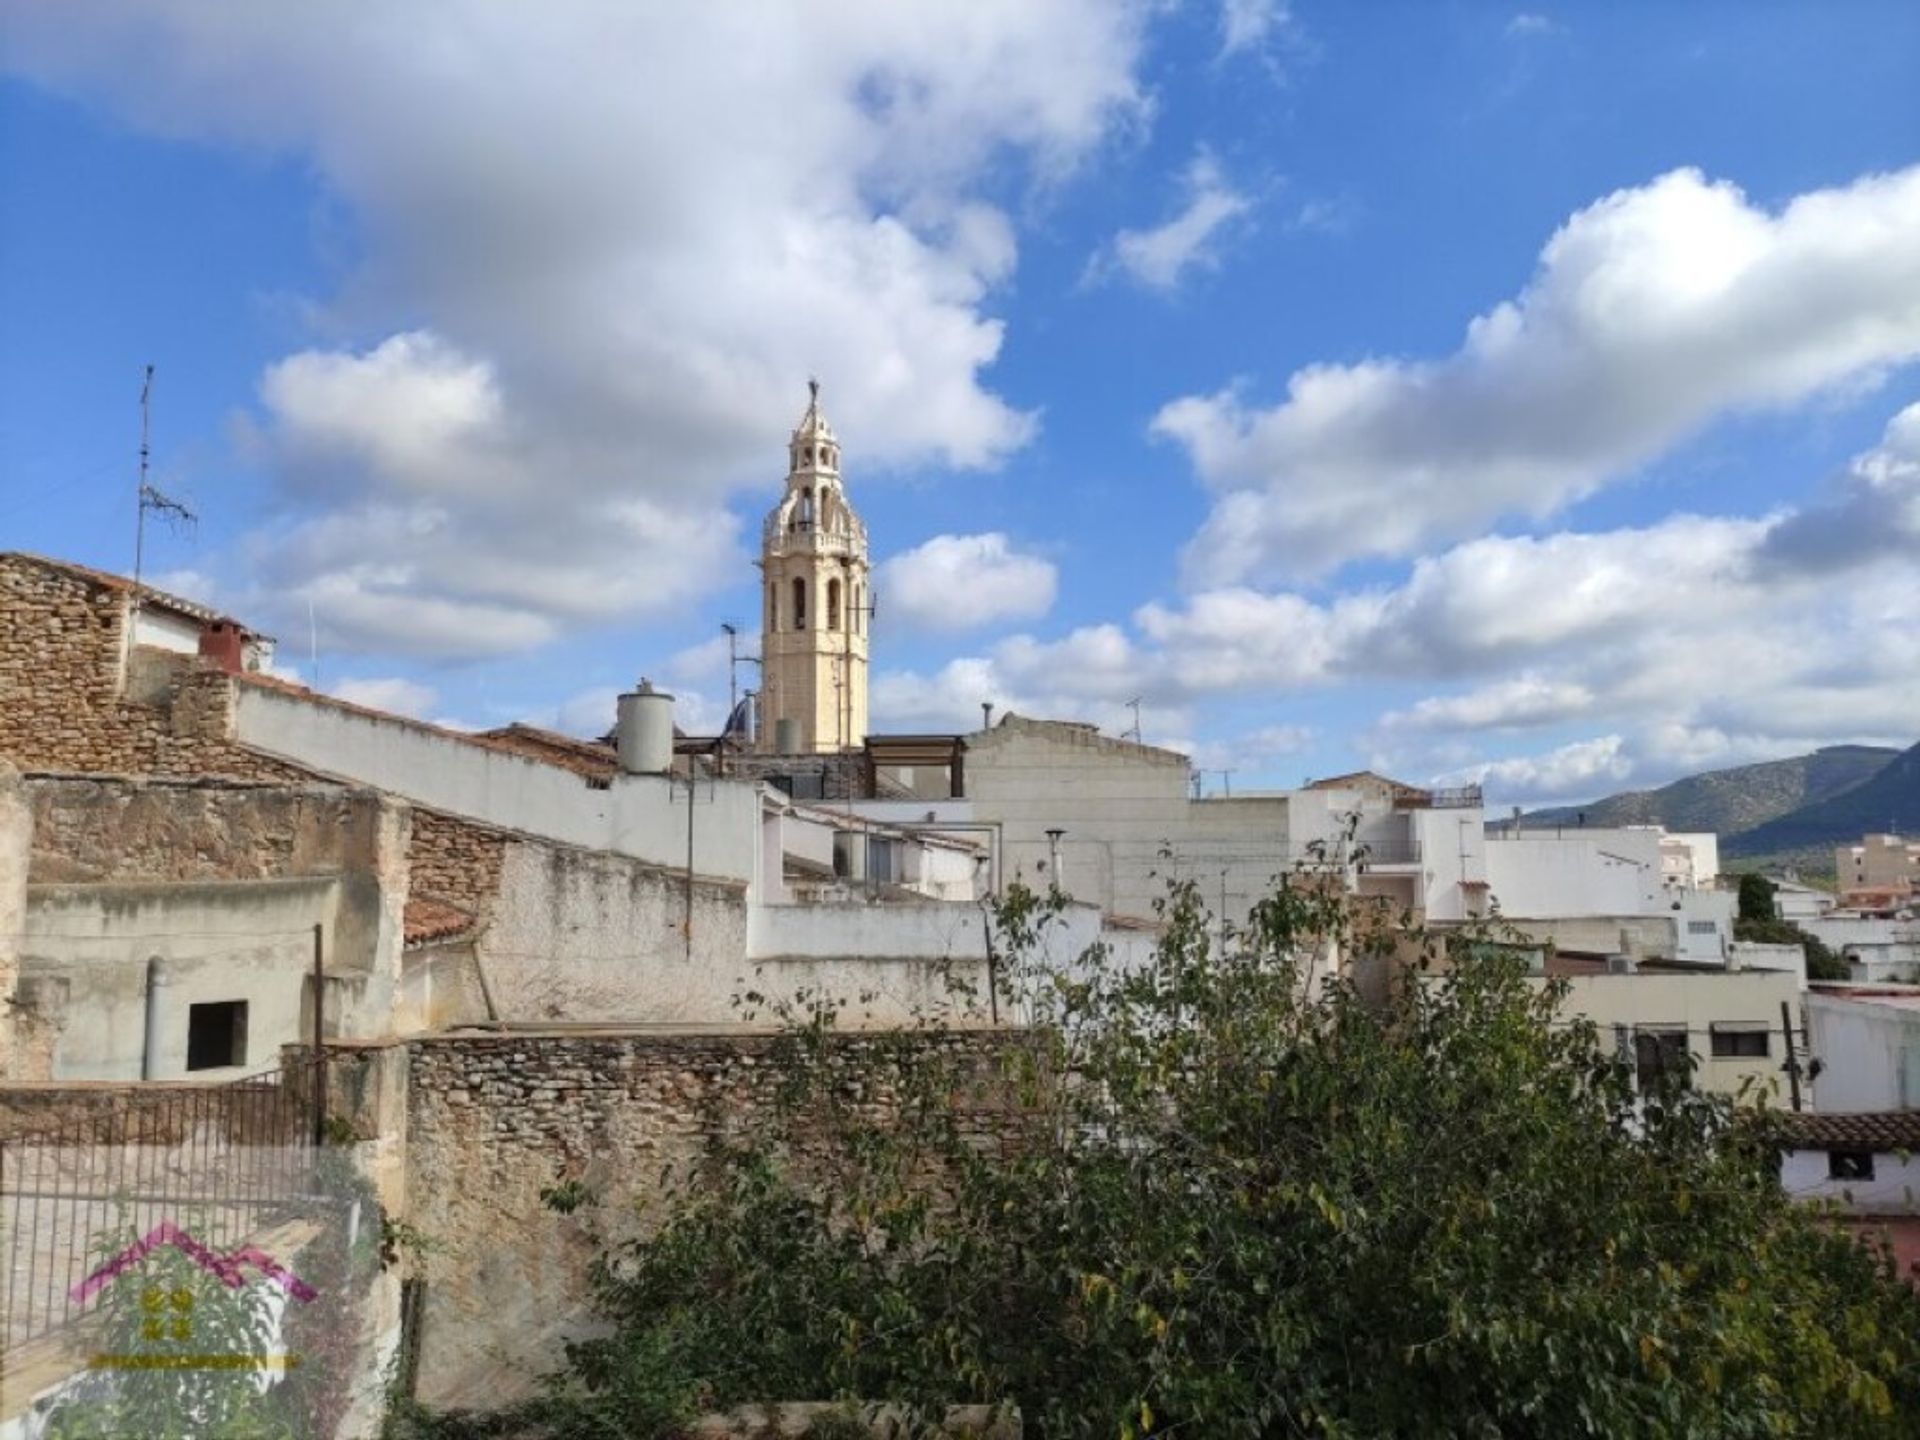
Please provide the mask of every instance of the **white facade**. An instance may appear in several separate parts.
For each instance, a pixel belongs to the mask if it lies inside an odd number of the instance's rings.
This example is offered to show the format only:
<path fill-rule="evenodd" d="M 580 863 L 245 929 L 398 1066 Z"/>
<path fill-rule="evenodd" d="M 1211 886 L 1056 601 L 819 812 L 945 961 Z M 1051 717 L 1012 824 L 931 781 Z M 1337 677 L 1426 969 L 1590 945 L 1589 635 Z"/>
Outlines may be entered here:
<path fill-rule="evenodd" d="M 244 745 L 338 779 L 375 788 L 449 814 L 591 850 L 604 850 L 672 868 L 685 867 L 691 842 L 694 869 L 703 875 L 749 882 L 756 875 L 759 787 L 748 782 L 702 778 L 690 786 L 685 780 L 649 775 L 619 775 L 601 789 L 571 771 L 401 717 L 381 715 L 258 684 L 241 685 L 236 707 L 235 738 Z"/>
<path fill-rule="evenodd" d="M 1006 717 L 999 725 L 967 737 L 965 803 L 873 805 L 873 814 L 907 812 L 991 827 L 996 836 L 1000 882 L 1018 879 L 1038 890 L 1054 885 L 1108 914 L 1149 920 L 1170 879 L 1193 880 L 1210 906 L 1231 920 L 1243 917 L 1299 852 L 1288 831 L 1291 796 L 1191 797 L 1189 760 L 1180 753 L 1102 736 L 1091 726 Z"/>
<path fill-rule="evenodd" d="M 1830 892 L 1791 881 L 1774 882 L 1774 907 L 1777 918 L 1806 927 L 1806 922 L 1829 913 L 1838 905 L 1838 898 Z"/>
<path fill-rule="evenodd" d="M 1788 1196 L 1798 1201 L 1830 1201 L 1851 1214 L 1887 1215 L 1920 1213 L 1920 1154 L 1888 1151 L 1851 1152 L 1868 1154 L 1873 1174 L 1866 1178 L 1835 1178 L 1832 1150 L 1807 1148 L 1788 1151 L 1782 1158 L 1781 1183 Z"/>
<path fill-rule="evenodd" d="M 1814 985 L 1807 994 L 1808 1052 L 1822 1067 L 1813 1084 L 1817 1111 L 1871 1111 L 1920 1109 L 1920 987 L 1884 986 Z"/>

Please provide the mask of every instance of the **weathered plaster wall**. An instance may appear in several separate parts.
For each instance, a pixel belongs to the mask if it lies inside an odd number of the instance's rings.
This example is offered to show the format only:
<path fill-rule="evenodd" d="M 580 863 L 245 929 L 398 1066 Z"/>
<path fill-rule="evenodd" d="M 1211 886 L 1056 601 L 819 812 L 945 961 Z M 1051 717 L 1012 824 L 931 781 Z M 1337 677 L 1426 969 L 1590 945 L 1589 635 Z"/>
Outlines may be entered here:
<path fill-rule="evenodd" d="M 14 1039 L 14 1008 L 11 1002 L 16 992 L 21 934 L 24 930 L 31 833 L 31 814 L 18 772 L 4 760 L 0 760 L 0 1076 L 12 1073 Z"/>
<path fill-rule="evenodd" d="M 511 749 L 482 745 L 417 722 L 309 699 L 268 686 L 241 685 L 234 719 L 237 740 L 253 749 L 325 775 L 350 778 L 455 817 L 552 841 L 672 866 L 684 864 L 691 840 L 694 867 L 703 874 L 745 882 L 755 875 L 759 799 L 756 785 L 733 781 L 704 781 L 694 787 L 690 836 L 687 786 L 662 776 L 620 775 L 604 788 L 558 766 L 539 762 Z"/>
<path fill-rule="evenodd" d="M 57 776 L 27 780 L 23 789 L 31 824 L 28 906 L 15 930 L 26 935 L 15 1010 L 35 1040 L 7 1072 L 15 1078 L 138 1078 L 142 1071 L 149 958 L 164 958 L 162 1076 L 182 1072 L 188 1004 L 244 999 L 249 1007 L 249 1054 L 266 1054 L 310 1025 L 311 929 L 320 924 L 325 948 L 327 1029 L 336 1034 L 386 1033 L 393 1025 L 407 884 L 408 811 L 373 792 L 228 780 Z"/>
<path fill-rule="evenodd" d="M 499 1016 L 514 1020 L 718 1022 L 732 1017 L 728 1001 L 745 972 L 747 916 L 745 886 L 696 875 L 692 889 L 692 945 L 689 953 L 686 931 L 688 889 L 685 874 L 616 855 L 516 838 L 503 845 L 497 893 L 484 910 L 477 949 Z"/>
<path fill-rule="evenodd" d="M 145 1072 L 150 959 L 159 956 L 159 1043 L 150 1078 L 169 1079 L 186 1075 L 189 1006 L 199 1003 L 241 1001 L 248 1005 L 245 1059 L 237 1070 L 195 1072 L 204 1080 L 270 1064 L 282 1044 L 298 1039 L 307 1014 L 314 924 L 333 935 L 343 896 L 337 879 L 164 885 L 34 886 L 29 890 L 28 932 L 21 960 L 21 981 L 36 993 L 38 1013 L 54 1030 L 49 1080 L 139 1080 Z M 328 994 L 330 1020 L 340 1034 L 385 1030 L 385 1006 L 366 1014 L 369 988 L 363 983 Z"/>
<path fill-rule="evenodd" d="M 538 1192 L 564 1177 L 580 1179 L 599 1199 L 593 1213 L 615 1238 L 645 1224 L 663 1165 L 694 1160 L 713 1137 L 733 1132 L 760 1103 L 770 1083 L 774 1036 L 732 1033 L 421 1036 L 409 1042 L 406 1180 L 408 1217 L 429 1239 L 419 1393 L 431 1405 L 502 1404 L 527 1393 L 535 1376 L 558 1359 L 561 1339 L 578 1330 L 586 1264 L 595 1251 L 585 1217 L 561 1217 L 545 1207 Z M 925 1041 L 981 1055 L 1007 1043 L 1007 1032 L 930 1036 Z M 861 1047 L 875 1042 L 850 1035 L 837 1043 Z"/>
<path fill-rule="evenodd" d="M 971 819 L 1001 826 L 1000 877 L 1043 889 L 1056 879 L 1067 892 L 1110 913 L 1149 920 L 1170 875 L 1197 880 L 1210 903 L 1238 921 L 1289 864 L 1289 807 L 1285 796 L 1252 796 L 1193 801 L 1189 794 L 1190 765 L 1185 755 L 1104 737 L 1085 728 L 1008 717 L 1002 724 L 968 738 L 966 785 Z M 1049 876 L 1049 828 L 1062 828 L 1060 877 Z"/>

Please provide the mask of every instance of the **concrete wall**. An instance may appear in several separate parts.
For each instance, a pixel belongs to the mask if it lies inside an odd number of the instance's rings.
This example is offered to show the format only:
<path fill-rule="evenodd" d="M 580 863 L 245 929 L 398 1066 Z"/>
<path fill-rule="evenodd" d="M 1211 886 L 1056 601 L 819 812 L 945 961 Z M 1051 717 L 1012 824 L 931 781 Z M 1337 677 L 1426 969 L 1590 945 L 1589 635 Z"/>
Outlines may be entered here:
<path fill-rule="evenodd" d="M 168 885 L 33 886 L 29 893 L 21 982 L 41 1020 L 54 1030 L 49 1076 L 53 1080 L 173 1079 L 186 1075 L 189 1006 L 205 1002 L 242 1001 L 248 1004 L 245 1060 L 237 1069 L 196 1071 L 195 1078 L 212 1079 L 263 1067 L 309 1026 L 313 926 L 336 935 L 343 895 L 337 879 Z M 371 986 L 363 968 L 354 983 L 329 986 L 329 1021 L 336 1034 L 382 1033 L 386 1028 L 391 996 Z M 150 958 L 160 957 L 158 1052 L 150 1070 L 146 1066 Z"/>
<path fill-rule="evenodd" d="M 692 892 L 692 951 L 688 951 L 686 874 L 612 855 L 516 838 L 505 846 L 498 892 L 483 913 L 477 954 L 500 1017 L 516 1020 L 723 1022 L 732 1016 L 729 1000 L 747 971 L 746 887 L 696 876 Z"/>
<path fill-rule="evenodd" d="M 1000 865 L 1002 882 L 1018 877 L 1036 889 L 1057 881 L 1069 894 L 1113 914 L 1151 919 L 1154 900 L 1166 894 L 1166 877 L 1192 878 L 1212 904 L 1238 920 L 1289 863 L 1288 800 L 1284 797 L 1242 797 L 1194 802 L 1189 795 L 1190 766 L 1184 755 L 1103 737 L 1083 727 L 1009 718 L 992 729 L 967 737 L 966 785 L 972 820 L 997 824 L 1001 830 Z M 1050 876 L 1048 828 L 1063 828 L 1060 876 Z"/>
<path fill-rule="evenodd" d="M 1518 917 L 1561 917 L 1650 915 L 1664 912 L 1658 834 L 1652 830 L 1565 830 L 1551 833 L 1523 832 L 1517 836 L 1489 837 L 1486 847 L 1486 879 L 1503 915 Z"/>
<path fill-rule="evenodd" d="M 1693 1083 L 1702 1090 L 1733 1095 L 1749 1078 L 1764 1087 L 1783 1086 L 1784 1039 L 1781 1034 L 1781 1003 L 1797 1016 L 1799 1000 L 1796 978 L 1789 974 L 1751 971 L 1678 974 L 1581 975 L 1570 978 L 1562 1012 L 1593 1020 L 1606 1040 L 1615 1026 L 1657 1029 L 1680 1027 L 1688 1032 L 1688 1048 L 1698 1062 Z M 1710 1032 L 1715 1024 L 1765 1025 L 1769 1032 L 1769 1054 L 1764 1058 L 1716 1058 L 1711 1055 Z"/>
<path fill-rule="evenodd" d="M 320 773 L 371 786 L 448 814 L 590 850 L 604 850 L 664 866 L 684 866 L 689 844 L 688 786 L 659 776 L 619 776 L 608 789 L 595 789 L 579 775 L 508 750 L 487 747 L 426 725 L 257 685 L 242 685 L 234 711 L 235 736 L 242 744 Z M 745 882 L 754 878 L 758 828 L 758 787 L 740 782 L 701 780 L 695 785 L 692 799 L 693 865 L 702 874 Z"/>
<path fill-rule="evenodd" d="M 248 1003 L 248 1062 L 307 1032 L 313 925 L 322 927 L 327 975 L 326 1018 L 335 1034 L 384 1034 L 393 1026 L 407 880 L 408 811 L 371 792 L 233 781 L 39 777 L 26 782 L 28 880 L 19 931 L 24 961 L 10 1011 L 34 1037 L 6 1073 L 15 1079 L 138 1079 L 144 1070 L 149 959 L 161 956 L 163 1009 L 156 1076 L 183 1073 L 189 1004 L 236 1000 Z"/>
<path fill-rule="evenodd" d="M 12 1074 L 14 1041 L 14 1006 L 21 938 L 26 926 L 26 904 L 32 829 L 30 810 L 17 770 L 0 759 L 0 1075 Z"/>
<path fill-rule="evenodd" d="M 1816 1110 L 1828 1111 L 1866 1111 L 1920 1108 L 1920 988 L 1905 997 L 1912 1003 L 1876 1003 L 1871 999 L 1857 999 L 1815 988 L 1806 999 L 1810 1055 L 1822 1061 L 1822 1071 L 1813 1083 Z"/>
<path fill-rule="evenodd" d="M 1834 1202 L 1850 1213 L 1871 1215 L 1920 1214 L 1920 1156 L 1881 1152 L 1874 1154 L 1874 1176 L 1870 1181 L 1830 1179 L 1828 1150 L 1793 1150 L 1782 1156 L 1781 1186 L 1793 1199 L 1805 1201 L 1826 1200 Z"/>

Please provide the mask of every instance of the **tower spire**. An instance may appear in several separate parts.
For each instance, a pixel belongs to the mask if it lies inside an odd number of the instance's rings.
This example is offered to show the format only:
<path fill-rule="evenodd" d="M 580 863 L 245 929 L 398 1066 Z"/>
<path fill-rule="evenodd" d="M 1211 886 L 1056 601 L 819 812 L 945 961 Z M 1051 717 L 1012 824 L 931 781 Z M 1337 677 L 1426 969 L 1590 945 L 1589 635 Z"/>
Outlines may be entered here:
<path fill-rule="evenodd" d="M 866 739 L 868 622 L 871 612 L 866 529 L 848 501 L 839 474 L 839 441 L 819 406 L 819 379 L 808 377 L 809 406 L 789 438 L 789 467 L 783 496 L 768 515 L 763 529 L 763 686 L 759 738 L 763 750 L 829 752 L 857 747 Z"/>

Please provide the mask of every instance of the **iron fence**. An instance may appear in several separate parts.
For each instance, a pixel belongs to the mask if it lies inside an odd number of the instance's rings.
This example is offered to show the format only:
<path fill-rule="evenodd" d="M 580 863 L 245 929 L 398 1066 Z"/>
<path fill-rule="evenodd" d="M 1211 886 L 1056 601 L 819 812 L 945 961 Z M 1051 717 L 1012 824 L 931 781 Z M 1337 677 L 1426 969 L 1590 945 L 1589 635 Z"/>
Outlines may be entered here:
<path fill-rule="evenodd" d="M 0 1137 L 0 1257 L 5 1263 L 0 1349 L 9 1350 L 76 1320 L 91 1307 L 85 1281 L 118 1244 L 138 1241 L 164 1222 L 190 1229 L 195 1239 L 216 1250 L 227 1250 L 292 1214 L 313 1188 L 315 1077 L 311 1065 L 292 1065 L 229 1082 L 106 1090 L 83 1111 L 70 1105 L 62 1118 Z"/>

